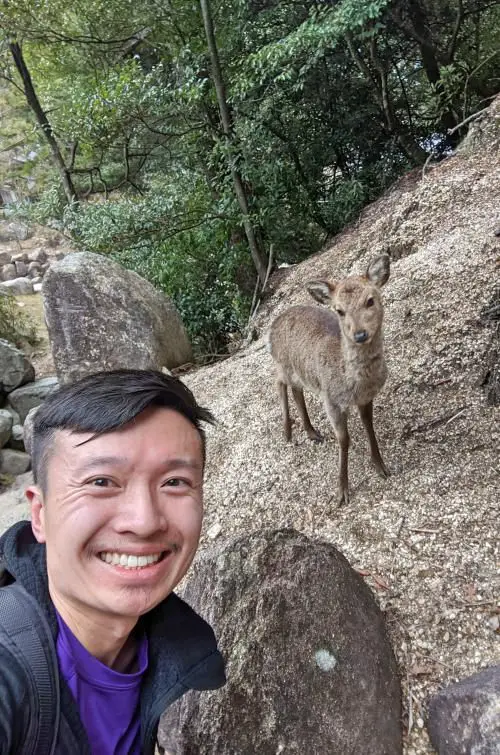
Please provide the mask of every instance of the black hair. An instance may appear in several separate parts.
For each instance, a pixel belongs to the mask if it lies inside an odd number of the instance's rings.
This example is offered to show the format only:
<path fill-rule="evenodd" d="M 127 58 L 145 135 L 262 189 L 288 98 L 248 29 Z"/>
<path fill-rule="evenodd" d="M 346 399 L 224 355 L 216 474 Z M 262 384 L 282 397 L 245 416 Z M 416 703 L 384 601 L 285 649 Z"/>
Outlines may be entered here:
<path fill-rule="evenodd" d="M 214 423 L 214 418 L 210 411 L 198 405 L 191 391 L 179 379 L 155 370 L 120 369 L 95 373 L 56 390 L 47 397 L 34 416 L 32 443 L 32 463 L 35 481 L 45 489 L 48 455 L 56 430 L 65 430 L 80 432 L 89 432 L 98 435 L 118 429 L 130 422 L 149 407 L 165 407 L 177 411 L 189 420 L 199 433 L 202 444 L 203 458 L 205 454 L 205 434 L 201 422 Z"/>

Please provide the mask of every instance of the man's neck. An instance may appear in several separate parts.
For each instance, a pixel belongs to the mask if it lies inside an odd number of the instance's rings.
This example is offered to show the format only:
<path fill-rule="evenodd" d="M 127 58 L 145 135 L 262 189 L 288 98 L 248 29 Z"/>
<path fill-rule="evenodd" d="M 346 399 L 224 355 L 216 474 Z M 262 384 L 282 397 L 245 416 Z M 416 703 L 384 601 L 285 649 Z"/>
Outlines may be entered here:
<path fill-rule="evenodd" d="M 137 619 L 127 619 L 116 617 L 106 617 L 91 615 L 82 607 L 70 603 L 52 592 L 49 587 L 52 602 L 64 622 L 73 634 L 89 653 L 102 663 L 116 671 L 123 673 L 129 673 L 133 670 L 132 666 L 136 653 L 136 644 L 133 631 L 137 623 Z"/>

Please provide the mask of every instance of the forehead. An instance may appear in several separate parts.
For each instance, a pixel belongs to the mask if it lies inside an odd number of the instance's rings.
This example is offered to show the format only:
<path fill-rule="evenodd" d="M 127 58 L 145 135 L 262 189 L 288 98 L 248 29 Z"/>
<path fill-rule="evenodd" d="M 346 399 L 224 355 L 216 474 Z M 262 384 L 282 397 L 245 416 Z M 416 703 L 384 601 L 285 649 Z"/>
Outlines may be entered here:
<path fill-rule="evenodd" d="M 336 292 L 337 297 L 343 297 L 347 299 L 351 298 L 355 299 L 361 296 L 368 295 L 372 295 L 377 292 L 376 288 L 367 278 L 359 276 L 352 276 L 341 281 L 337 287 Z"/>
<path fill-rule="evenodd" d="M 143 412 L 121 428 L 98 434 L 91 432 L 76 432 L 68 430 L 59 430 L 55 432 L 52 456 L 53 461 L 63 457 L 71 464 L 76 464 L 94 456 L 116 456 L 126 460 L 150 463 L 171 457 L 185 457 L 197 462 L 202 459 L 202 442 L 200 434 L 191 422 L 176 410 L 160 407 L 154 407 Z"/>

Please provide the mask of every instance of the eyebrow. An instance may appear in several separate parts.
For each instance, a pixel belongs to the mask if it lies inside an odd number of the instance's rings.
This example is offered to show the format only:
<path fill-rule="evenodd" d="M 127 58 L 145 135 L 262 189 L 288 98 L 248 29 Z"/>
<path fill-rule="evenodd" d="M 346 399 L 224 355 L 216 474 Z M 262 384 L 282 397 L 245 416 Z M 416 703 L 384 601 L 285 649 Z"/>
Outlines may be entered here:
<path fill-rule="evenodd" d="M 103 456 L 95 457 L 78 467 L 76 471 L 80 473 L 85 473 L 100 468 L 108 466 L 120 466 L 124 465 L 129 461 L 127 457 L 123 456 L 109 456 Z M 167 459 L 161 465 L 165 471 L 176 468 L 187 468 L 196 471 L 201 471 L 203 468 L 203 464 L 193 459 L 178 457 L 179 458 Z"/>

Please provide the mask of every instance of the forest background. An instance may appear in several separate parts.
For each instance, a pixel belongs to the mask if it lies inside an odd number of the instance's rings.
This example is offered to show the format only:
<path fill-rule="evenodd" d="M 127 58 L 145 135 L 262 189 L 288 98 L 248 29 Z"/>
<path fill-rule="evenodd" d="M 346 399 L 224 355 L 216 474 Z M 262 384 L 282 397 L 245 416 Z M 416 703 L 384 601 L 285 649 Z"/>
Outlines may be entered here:
<path fill-rule="evenodd" d="M 7 213 L 57 229 L 69 237 L 76 248 L 108 254 L 166 292 L 176 303 L 200 358 L 224 352 L 244 327 L 272 266 L 300 261 L 315 252 L 403 173 L 450 154 L 467 130 L 467 119 L 487 106 L 500 88 L 500 3 L 483 0 L 347 0 L 316 2 L 297 0 L 142 0 L 0 0 L 0 155 L 19 146 L 29 158 L 15 168 L 0 161 L 0 186 L 7 180 L 20 200 Z"/>

